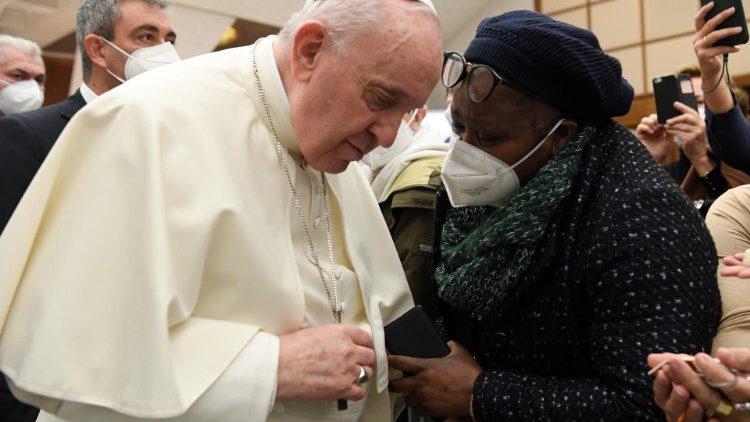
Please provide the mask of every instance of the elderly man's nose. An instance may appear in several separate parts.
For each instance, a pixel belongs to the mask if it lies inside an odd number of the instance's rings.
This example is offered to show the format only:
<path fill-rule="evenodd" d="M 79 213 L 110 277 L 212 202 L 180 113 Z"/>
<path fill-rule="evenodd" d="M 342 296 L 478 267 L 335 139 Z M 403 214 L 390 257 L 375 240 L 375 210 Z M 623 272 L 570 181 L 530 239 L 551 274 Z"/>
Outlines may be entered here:
<path fill-rule="evenodd" d="M 377 135 L 377 140 L 379 145 L 385 148 L 390 147 L 394 142 L 398 132 L 399 127 L 399 123 L 394 124 L 390 123 L 383 126 L 381 132 Z"/>

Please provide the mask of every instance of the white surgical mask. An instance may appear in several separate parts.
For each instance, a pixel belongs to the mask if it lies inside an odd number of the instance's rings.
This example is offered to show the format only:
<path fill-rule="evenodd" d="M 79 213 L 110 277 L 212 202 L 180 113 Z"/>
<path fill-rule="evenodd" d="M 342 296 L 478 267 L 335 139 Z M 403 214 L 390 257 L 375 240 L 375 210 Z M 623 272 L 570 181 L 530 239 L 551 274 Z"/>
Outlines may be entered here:
<path fill-rule="evenodd" d="M 38 109 L 41 107 L 44 101 L 44 95 L 38 83 L 34 80 L 28 80 L 12 83 L 0 78 L 0 83 L 8 85 L 0 91 L 0 111 L 5 115 L 21 113 Z"/>
<path fill-rule="evenodd" d="M 418 110 L 415 110 L 411 116 L 408 122 L 401 121 L 396 138 L 391 146 L 387 148 L 379 146 L 363 157 L 362 161 L 369 166 L 373 172 L 377 172 L 388 164 L 392 160 L 408 148 L 414 141 L 415 135 L 410 126 L 416 117 Z"/>
<path fill-rule="evenodd" d="M 111 42 L 103 38 L 102 39 L 119 52 L 128 58 L 126 62 L 124 79 L 116 75 L 107 68 L 107 72 L 122 83 L 150 70 L 162 66 L 180 61 L 180 58 L 173 44 L 169 42 L 154 46 L 139 49 L 130 54 Z"/>
<path fill-rule="evenodd" d="M 451 203 L 454 207 L 477 206 L 499 206 L 510 197 L 520 190 L 520 182 L 514 169 L 534 154 L 564 121 L 562 118 L 535 147 L 515 164 L 509 165 L 488 153 L 463 141 L 456 141 L 444 161 L 441 178 L 446 189 Z"/>

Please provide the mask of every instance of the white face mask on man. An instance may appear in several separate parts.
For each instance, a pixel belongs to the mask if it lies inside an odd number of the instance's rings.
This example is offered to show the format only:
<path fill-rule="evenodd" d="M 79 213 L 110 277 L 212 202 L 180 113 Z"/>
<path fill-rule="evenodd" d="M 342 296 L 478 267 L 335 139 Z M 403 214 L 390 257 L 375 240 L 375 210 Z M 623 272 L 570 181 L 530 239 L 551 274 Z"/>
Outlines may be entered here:
<path fill-rule="evenodd" d="M 363 157 L 362 161 L 370 167 L 373 172 L 377 172 L 388 164 L 392 160 L 408 148 L 414 141 L 415 134 L 410 126 L 415 120 L 418 110 L 414 110 L 408 122 L 401 121 L 396 138 L 391 146 L 387 148 L 379 146 Z"/>
<path fill-rule="evenodd" d="M 26 112 L 38 109 L 41 107 L 44 101 L 44 95 L 38 83 L 34 80 L 29 80 L 13 83 L 0 78 L 0 83 L 7 85 L 0 92 L 0 110 L 4 115 L 8 115 Z"/>
<path fill-rule="evenodd" d="M 477 206 L 499 206 L 510 197 L 520 190 L 520 182 L 514 169 L 534 154 L 562 124 L 565 119 L 561 119 L 535 147 L 515 164 L 510 165 L 486 152 L 463 141 L 456 141 L 449 152 L 444 163 L 441 177 L 452 205 L 456 207 Z"/>
<path fill-rule="evenodd" d="M 107 43 L 127 58 L 124 79 L 116 75 L 107 68 L 107 72 L 122 83 L 150 70 L 162 66 L 180 61 L 179 55 L 171 42 L 166 42 L 159 45 L 139 49 L 129 54 L 116 45 L 108 40 L 101 38 Z"/>

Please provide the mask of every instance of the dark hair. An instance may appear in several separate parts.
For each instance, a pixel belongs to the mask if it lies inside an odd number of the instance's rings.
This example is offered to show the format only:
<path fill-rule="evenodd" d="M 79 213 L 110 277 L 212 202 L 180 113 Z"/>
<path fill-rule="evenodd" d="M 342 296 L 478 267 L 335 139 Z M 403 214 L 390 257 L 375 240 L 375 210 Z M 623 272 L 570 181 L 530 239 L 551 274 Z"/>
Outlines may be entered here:
<path fill-rule="evenodd" d="M 687 65 L 680 68 L 676 73 L 677 74 L 682 74 L 684 73 L 688 74 L 692 77 L 701 77 L 701 71 L 699 67 L 697 65 L 691 64 L 692 65 Z"/>
<path fill-rule="evenodd" d="M 126 1 L 140 1 L 151 6 L 158 6 L 163 9 L 169 6 L 165 0 L 83 0 L 76 13 L 76 41 L 81 52 L 83 79 L 88 80 L 92 70 L 92 62 L 85 49 L 84 44 L 84 39 L 91 34 L 95 34 L 113 42 L 115 24 L 121 17 L 118 5 Z"/>

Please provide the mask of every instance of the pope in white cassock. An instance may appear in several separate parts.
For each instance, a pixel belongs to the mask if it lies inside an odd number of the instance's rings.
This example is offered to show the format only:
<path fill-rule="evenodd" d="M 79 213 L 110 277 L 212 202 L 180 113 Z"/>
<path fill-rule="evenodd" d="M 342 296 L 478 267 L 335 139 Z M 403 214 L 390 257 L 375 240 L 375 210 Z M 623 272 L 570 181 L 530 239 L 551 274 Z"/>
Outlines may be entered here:
<path fill-rule="evenodd" d="M 206 421 L 388 420 L 392 417 L 383 327 L 413 305 L 398 258 L 370 187 L 353 162 L 377 146 L 391 145 L 403 114 L 423 104 L 440 76 L 442 43 L 439 24 L 429 0 L 315 0 L 294 15 L 279 36 L 260 39 L 255 45 L 207 55 L 151 71 L 130 81 L 86 106 L 70 123 L 30 187 L 0 239 L 0 366 L 17 398 L 42 408 L 41 421 L 131 421 L 135 420 Z"/>

